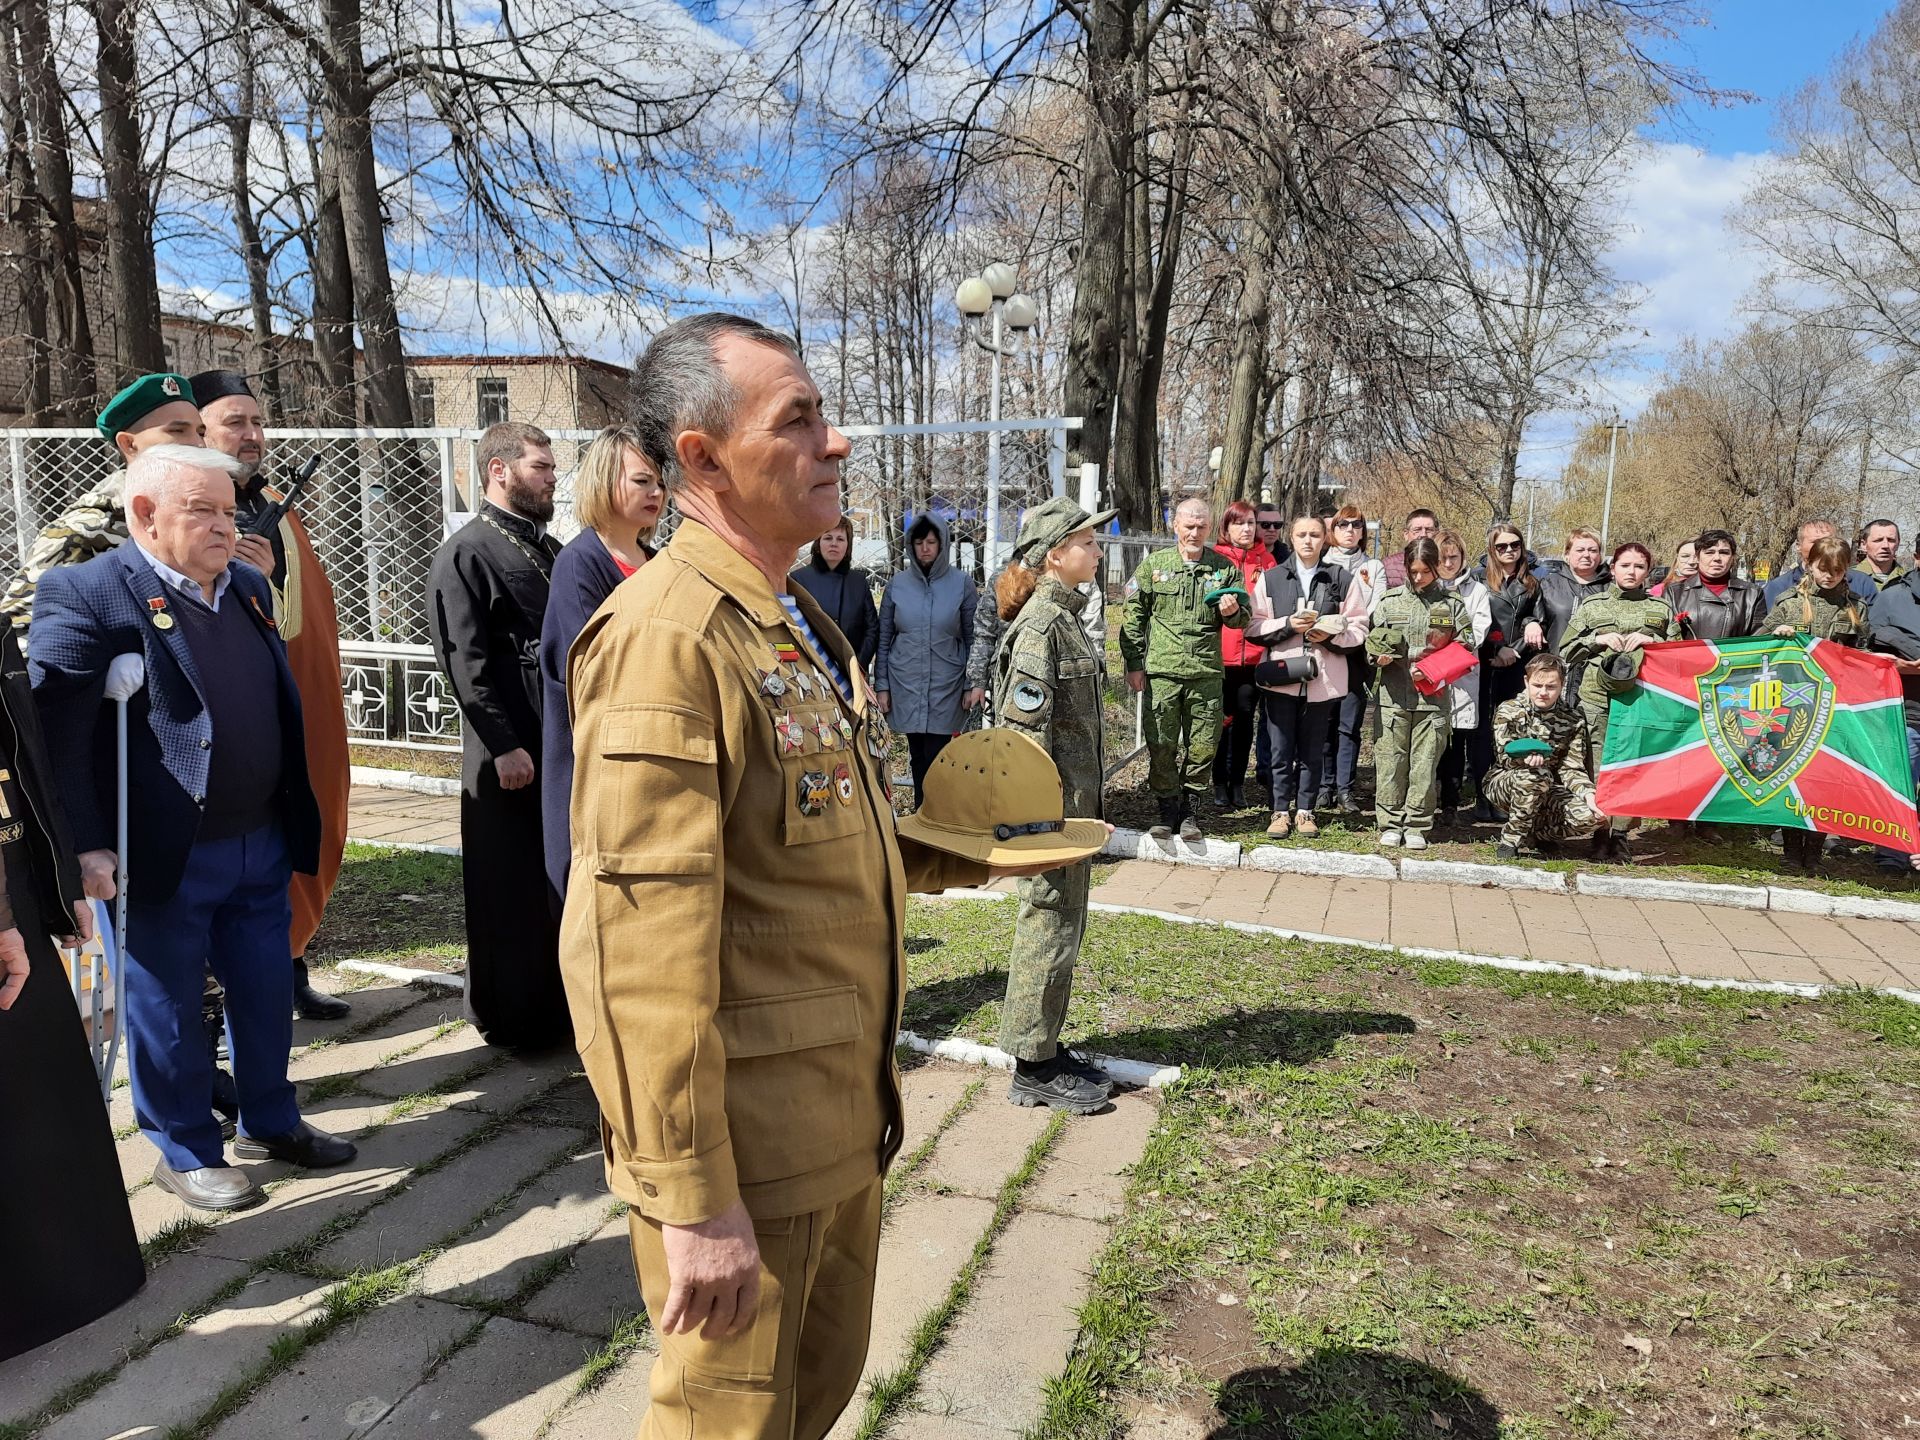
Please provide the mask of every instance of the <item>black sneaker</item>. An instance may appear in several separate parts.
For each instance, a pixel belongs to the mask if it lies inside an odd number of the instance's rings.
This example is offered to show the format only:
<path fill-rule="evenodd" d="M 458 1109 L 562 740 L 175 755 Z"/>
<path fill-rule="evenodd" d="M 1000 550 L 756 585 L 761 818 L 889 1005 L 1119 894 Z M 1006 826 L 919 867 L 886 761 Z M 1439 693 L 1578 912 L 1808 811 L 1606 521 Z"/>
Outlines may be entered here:
<path fill-rule="evenodd" d="M 1084 1053 L 1062 1044 L 1057 1049 L 1055 1060 L 1110 1095 L 1115 1085 L 1113 1077 L 1101 1067 L 1089 1059 Z"/>
<path fill-rule="evenodd" d="M 1502 842 L 1497 844 L 1495 854 L 1498 860 L 1514 860 L 1519 858 L 1518 848 L 1508 843 Z"/>
<path fill-rule="evenodd" d="M 1011 1104 L 1028 1108 L 1046 1106 L 1078 1115 L 1090 1115 L 1106 1107 L 1109 1103 L 1106 1093 L 1065 1063 L 1061 1054 L 1042 1062 L 1017 1061 L 1008 1097 Z"/>

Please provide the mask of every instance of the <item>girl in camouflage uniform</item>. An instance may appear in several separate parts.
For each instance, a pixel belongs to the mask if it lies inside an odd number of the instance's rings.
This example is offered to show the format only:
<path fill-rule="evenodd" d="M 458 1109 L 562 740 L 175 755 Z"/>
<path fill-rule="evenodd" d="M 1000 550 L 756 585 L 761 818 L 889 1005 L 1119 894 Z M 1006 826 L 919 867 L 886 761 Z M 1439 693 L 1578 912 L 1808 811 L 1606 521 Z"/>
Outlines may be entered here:
<path fill-rule="evenodd" d="M 1366 645 L 1367 655 L 1379 669 L 1380 734 L 1375 750 L 1377 818 L 1382 845 L 1424 849 L 1432 821 L 1439 765 L 1450 737 L 1453 702 L 1450 686 L 1428 696 L 1417 687 L 1420 659 L 1454 640 L 1470 648 L 1478 642 L 1465 604 L 1439 580 L 1439 548 L 1424 536 L 1407 543 L 1402 553 L 1407 582 L 1386 591 L 1374 609 Z"/>
<path fill-rule="evenodd" d="M 1646 588 L 1651 569 L 1651 551 L 1636 541 L 1617 547 L 1610 565 L 1612 580 L 1605 592 L 1583 601 L 1574 612 L 1561 639 L 1560 652 L 1571 674 L 1579 674 L 1577 698 L 1588 723 L 1593 761 L 1597 770 L 1604 750 L 1611 696 L 1631 687 L 1642 659 L 1639 653 L 1647 644 L 1674 639 L 1677 633 L 1673 611 L 1664 599 L 1650 595 Z M 1629 818 L 1619 817 L 1593 836 L 1594 857 L 1626 861 Z"/>
<path fill-rule="evenodd" d="M 1803 633 L 1817 639 L 1858 648 L 1870 633 L 1864 608 L 1849 584 L 1848 570 L 1852 562 L 1852 546 L 1835 535 L 1813 543 L 1805 562 L 1805 574 L 1798 584 L 1781 596 L 1763 621 L 1762 632 L 1782 637 Z M 1783 852 L 1789 863 L 1809 874 L 1816 873 L 1826 842 L 1818 831 L 1782 829 Z"/>
<path fill-rule="evenodd" d="M 1081 623 L 1088 598 L 1077 588 L 1094 578 L 1100 555 L 1096 532 L 1115 512 L 1090 515 L 1068 497 L 1057 497 L 1028 511 L 1016 545 L 1016 559 L 995 582 L 1001 617 L 1009 623 L 996 655 L 993 691 L 999 725 L 1025 733 L 1048 752 L 1061 776 L 1067 818 L 1101 818 L 1103 778 L 1103 665 Z M 1017 881 L 1020 903 L 1009 963 L 1000 1044 L 1017 1062 L 1008 1099 L 1018 1106 L 1048 1106 L 1086 1115 L 1105 1106 L 1112 1082 L 1108 1074 L 1059 1043 L 1074 968 L 1085 930 L 1091 861 L 1083 860 Z"/>

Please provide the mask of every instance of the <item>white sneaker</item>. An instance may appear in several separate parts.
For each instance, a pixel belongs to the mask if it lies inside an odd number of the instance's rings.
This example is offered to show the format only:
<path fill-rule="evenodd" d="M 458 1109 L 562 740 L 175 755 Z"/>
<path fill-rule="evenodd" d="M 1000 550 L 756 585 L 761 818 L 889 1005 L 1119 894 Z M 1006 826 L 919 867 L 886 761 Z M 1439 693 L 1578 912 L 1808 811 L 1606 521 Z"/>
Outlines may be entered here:
<path fill-rule="evenodd" d="M 1404 837 L 1404 846 L 1409 850 L 1423 850 L 1428 848 L 1428 842 L 1423 834 L 1415 832 L 1407 832 Z"/>
<path fill-rule="evenodd" d="M 1379 838 L 1379 844 L 1388 847 L 1399 847 L 1403 841 L 1402 833 L 1397 830 L 1388 829 L 1381 832 Z"/>

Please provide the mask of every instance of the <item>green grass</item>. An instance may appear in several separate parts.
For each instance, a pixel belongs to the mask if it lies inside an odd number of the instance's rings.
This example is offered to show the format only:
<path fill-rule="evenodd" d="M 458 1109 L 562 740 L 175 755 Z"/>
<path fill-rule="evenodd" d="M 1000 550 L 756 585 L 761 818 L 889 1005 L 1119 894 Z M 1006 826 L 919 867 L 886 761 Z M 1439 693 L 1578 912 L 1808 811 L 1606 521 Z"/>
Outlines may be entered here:
<path fill-rule="evenodd" d="M 1808 1434 L 1905 1361 L 1886 1275 L 1920 1239 L 1900 1196 L 1920 1175 L 1920 1026 L 1904 1002 L 1854 992 L 1818 1000 L 1492 970 L 1120 915 L 1094 915 L 1076 974 L 1065 1036 L 1098 1051 L 1187 1066 L 1130 1181 L 1127 1209 L 1098 1265 L 1073 1358 L 1051 1385 L 1031 1440 L 1106 1440 L 1142 1405 L 1181 1409 L 1213 1436 L 1638 1436 L 1702 1434 L 1709 1412 L 1752 1437 Z M 923 1034 L 988 1039 L 995 1033 L 1013 916 L 1009 906 L 917 902 L 910 907 L 908 1023 Z M 1785 1257 L 1819 1253 L 1841 1306 L 1821 1311 L 1807 1287 L 1766 1283 Z M 1639 1379 L 1619 1334 L 1654 1336 L 1656 1361 Z"/>

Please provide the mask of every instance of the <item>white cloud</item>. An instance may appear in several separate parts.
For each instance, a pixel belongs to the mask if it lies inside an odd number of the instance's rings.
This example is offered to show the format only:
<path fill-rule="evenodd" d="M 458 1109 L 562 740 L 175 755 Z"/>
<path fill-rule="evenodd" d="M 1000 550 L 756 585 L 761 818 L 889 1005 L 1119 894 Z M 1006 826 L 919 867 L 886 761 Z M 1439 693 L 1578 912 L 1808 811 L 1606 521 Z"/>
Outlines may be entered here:
<path fill-rule="evenodd" d="M 1630 421 L 1651 397 L 1668 357 L 1689 337 L 1708 342 L 1735 333 L 1749 317 L 1742 307 L 1767 269 L 1766 260 L 1731 223 L 1733 213 L 1771 157 L 1767 154 L 1714 155 L 1686 143 L 1649 144 L 1622 191 L 1623 222 L 1607 257 L 1619 278 L 1640 290 L 1642 302 L 1630 319 L 1635 331 L 1642 332 L 1635 356 L 1597 378 L 1592 387 L 1597 408 L 1616 407 Z M 1524 474 L 1556 479 L 1587 416 L 1564 411 L 1541 416 L 1530 429 L 1520 468 Z"/>

